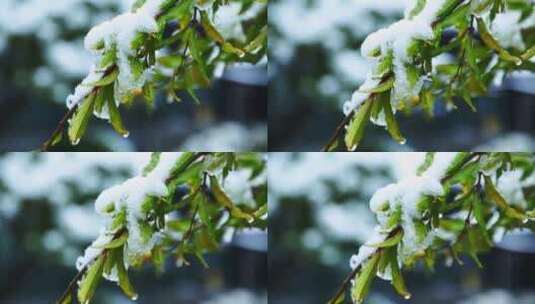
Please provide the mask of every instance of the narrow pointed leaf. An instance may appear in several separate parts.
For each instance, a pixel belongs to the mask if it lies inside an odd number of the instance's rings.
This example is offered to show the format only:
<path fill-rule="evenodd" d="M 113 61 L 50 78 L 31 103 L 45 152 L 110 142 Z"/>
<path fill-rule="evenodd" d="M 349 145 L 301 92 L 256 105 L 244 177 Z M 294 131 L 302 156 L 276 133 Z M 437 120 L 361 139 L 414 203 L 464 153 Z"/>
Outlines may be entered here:
<path fill-rule="evenodd" d="M 389 133 L 392 137 L 395 140 L 399 143 L 403 144 L 407 141 L 406 140 L 401 133 L 399 126 L 396 119 L 395 119 L 391 104 L 389 98 L 383 98 L 382 100 L 386 123 L 387 125 L 386 127 Z M 387 97 L 390 94 L 386 94 Z"/>
<path fill-rule="evenodd" d="M 123 291 L 129 298 L 134 300 L 138 297 L 137 293 L 131 283 L 129 279 L 128 274 L 125 268 L 124 262 L 123 251 L 119 249 L 119 256 L 117 264 L 118 276 L 119 281 L 119 285 Z"/>
<path fill-rule="evenodd" d="M 113 83 L 117 78 L 119 74 L 119 70 L 116 68 L 114 68 L 108 75 L 97 81 L 86 85 L 86 86 L 95 87 L 101 87 L 106 86 Z"/>
<path fill-rule="evenodd" d="M 226 193 L 221 187 L 218 180 L 215 176 L 211 175 L 210 178 L 210 184 L 212 193 L 218 203 L 229 210 L 232 216 L 243 219 L 250 223 L 254 222 L 254 218 L 250 215 L 244 212 L 239 208 L 235 205 Z"/>
<path fill-rule="evenodd" d="M 497 41 L 492 35 L 488 29 L 482 18 L 478 17 L 475 19 L 477 20 L 478 30 L 482 40 L 488 47 L 496 51 L 500 57 L 504 60 L 513 62 L 518 65 L 522 63 L 521 59 L 515 56 L 511 55 L 508 51 L 501 47 Z"/>
<path fill-rule="evenodd" d="M 364 265 L 359 273 L 355 276 L 355 282 L 351 291 L 351 295 L 353 300 L 357 303 L 362 303 L 367 295 L 369 291 L 372 282 L 376 273 L 377 266 L 379 259 L 379 254 L 374 254 Z"/>
<path fill-rule="evenodd" d="M 345 139 L 346 147 L 351 151 L 355 151 L 363 137 L 365 128 L 367 124 L 370 117 L 371 108 L 372 100 L 368 100 L 361 106 L 355 117 L 349 124 L 347 128 Z"/>
<path fill-rule="evenodd" d="M 498 207 L 504 211 L 507 216 L 520 220 L 525 220 L 526 216 L 519 211 L 511 207 L 502 196 L 496 189 L 490 177 L 485 175 L 485 191 L 487 198 L 494 202 Z"/>
<path fill-rule="evenodd" d="M 69 138 L 72 144 L 77 144 L 85 132 L 91 117 L 93 115 L 94 101 L 94 95 L 90 94 L 78 107 L 76 113 L 70 122 L 68 133 Z"/>
<path fill-rule="evenodd" d="M 102 277 L 103 267 L 105 255 L 100 255 L 95 262 L 90 265 L 85 275 L 80 282 L 78 291 L 77 296 L 79 302 L 84 304 L 89 302 L 92 298 L 99 283 Z"/>
<path fill-rule="evenodd" d="M 392 284 L 397 292 L 406 299 L 409 299 L 411 296 L 410 292 L 407 289 L 402 275 L 399 266 L 398 262 L 395 248 L 392 248 L 387 251 L 390 257 L 390 264 L 392 276 Z"/>
<path fill-rule="evenodd" d="M 371 247 L 384 248 L 391 247 L 397 245 L 401 240 L 403 235 L 403 231 L 400 229 L 399 231 L 394 234 L 394 235 L 382 242 L 374 244 L 369 245 L 365 245 Z"/>

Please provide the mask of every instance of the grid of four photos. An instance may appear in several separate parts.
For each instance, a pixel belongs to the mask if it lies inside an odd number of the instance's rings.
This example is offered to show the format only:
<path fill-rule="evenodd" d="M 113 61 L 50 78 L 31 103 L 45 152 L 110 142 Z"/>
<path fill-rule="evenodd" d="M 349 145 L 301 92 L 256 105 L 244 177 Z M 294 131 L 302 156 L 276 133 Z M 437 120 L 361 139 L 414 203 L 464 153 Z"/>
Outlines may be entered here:
<path fill-rule="evenodd" d="M 291 304 L 295 303 L 358 304 L 436 303 L 475 304 L 535 303 L 533 268 L 535 264 L 535 115 L 535 3 L 531 0 L 67 0 L 50 2 L 35 0 L 0 0 L 0 181 L 0 304 L 25 303 L 92 303 Z"/>

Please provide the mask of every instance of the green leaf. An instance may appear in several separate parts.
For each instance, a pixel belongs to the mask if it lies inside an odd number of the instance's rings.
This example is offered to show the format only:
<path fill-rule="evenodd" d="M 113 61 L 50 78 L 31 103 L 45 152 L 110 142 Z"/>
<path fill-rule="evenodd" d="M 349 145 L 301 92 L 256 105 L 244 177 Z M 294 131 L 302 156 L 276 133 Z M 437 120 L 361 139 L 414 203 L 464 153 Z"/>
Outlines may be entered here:
<path fill-rule="evenodd" d="M 102 247 L 102 248 L 109 249 L 117 248 L 123 246 L 126 242 L 128 238 L 128 234 L 127 232 L 123 232 L 119 237 L 114 239 L 110 242 Z"/>
<path fill-rule="evenodd" d="M 121 250 L 119 253 L 117 265 L 118 277 L 118 282 L 120 287 L 123 291 L 130 299 L 135 300 L 137 299 L 138 295 L 131 283 L 129 279 L 128 274 L 125 268 L 124 261 L 123 251 Z"/>
<path fill-rule="evenodd" d="M 520 56 L 522 60 L 527 61 L 533 57 L 534 55 L 535 57 L 535 45 L 526 50 L 521 56 Z"/>
<path fill-rule="evenodd" d="M 88 84 L 84 85 L 86 86 L 93 87 L 101 87 L 106 86 L 113 83 L 117 78 L 119 74 L 119 72 L 118 68 L 114 68 L 110 73 L 101 79 L 95 82 Z"/>
<path fill-rule="evenodd" d="M 152 260 L 158 272 L 162 273 L 164 270 L 165 263 L 165 259 L 164 250 L 162 246 L 157 245 L 152 249 L 152 253 L 151 254 Z"/>
<path fill-rule="evenodd" d="M 369 90 L 362 91 L 362 92 L 367 93 L 379 93 L 383 92 L 388 91 L 392 88 L 394 83 L 394 79 L 393 77 L 389 77 L 388 79 L 382 82 L 377 86 L 376 87 Z"/>
<path fill-rule="evenodd" d="M 246 54 L 244 51 L 239 48 L 234 46 L 230 43 L 229 42 L 225 42 L 222 46 L 222 50 L 225 52 L 234 54 L 241 58 L 242 56 L 243 58 Z"/>
<path fill-rule="evenodd" d="M 92 298 L 99 283 L 102 277 L 103 267 L 105 255 L 100 255 L 95 262 L 90 265 L 85 275 L 80 282 L 78 291 L 77 296 L 80 303 L 84 304 L 88 303 Z"/>
<path fill-rule="evenodd" d="M 222 189 L 216 176 L 212 175 L 210 177 L 210 183 L 211 191 L 215 199 L 220 205 L 224 207 L 230 211 L 231 215 L 237 218 L 243 219 L 250 223 L 254 222 L 254 218 L 250 215 L 244 212 L 234 204 L 224 190 Z"/>
<path fill-rule="evenodd" d="M 244 47 L 244 51 L 248 53 L 254 52 L 264 46 L 267 40 L 268 34 L 268 27 L 264 26 L 261 30 L 259 34 L 247 45 Z"/>
<path fill-rule="evenodd" d="M 410 299 L 411 295 L 407 289 L 402 275 L 399 266 L 397 258 L 397 247 L 393 247 L 385 252 L 389 257 L 390 264 L 392 277 L 392 281 L 391 282 L 395 289 L 397 293 L 406 299 Z"/>
<path fill-rule="evenodd" d="M 436 153 L 434 152 L 427 152 L 425 156 L 424 162 L 417 168 L 417 175 L 421 176 L 432 164 Z"/>
<path fill-rule="evenodd" d="M 189 88 L 188 87 L 187 91 L 190 96 L 198 106 L 199 104 L 200 106 L 201 102 L 200 100 L 193 89 Z"/>
<path fill-rule="evenodd" d="M 382 242 L 374 244 L 369 245 L 365 245 L 370 247 L 385 248 L 395 246 L 401 241 L 403 235 L 403 231 L 400 228 L 394 235 Z"/>
<path fill-rule="evenodd" d="M 62 132 L 58 132 L 54 134 L 53 137 L 46 142 L 45 142 L 44 146 L 54 146 L 58 144 L 58 143 L 62 141 L 63 137 L 63 133 Z"/>
<path fill-rule="evenodd" d="M 174 69 L 177 68 L 182 65 L 183 61 L 183 58 L 180 56 L 172 55 L 168 55 L 170 56 L 165 56 L 158 58 L 158 63 L 165 67 Z"/>
<path fill-rule="evenodd" d="M 371 107 L 373 100 L 366 100 L 360 108 L 358 112 L 355 117 L 350 123 L 347 128 L 345 139 L 346 146 L 348 150 L 353 151 L 357 148 L 364 135 L 365 128 L 367 124 L 370 117 Z"/>
<path fill-rule="evenodd" d="M 401 144 L 405 144 L 406 140 L 401 133 L 399 126 L 396 119 L 395 119 L 391 104 L 389 98 L 390 94 L 382 94 L 385 95 L 381 100 L 384 110 L 386 123 L 386 127 L 388 131 L 394 140 Z"/>
<path fill-rule="evenodd" d="M 486 225 L 484 214 L 483 207 L 480 197 L 480 193 L 476 191 L 472 194 L 472 204 L 473 208 L 474 216 L 476 220 L 482 229 L 485 229 Z"/>
<path fill-rule="evenodd" d="M 143 169 L 143 176 L 147 176 L 150 172 L 154 170 L 158 164 L 160 160 L 161 154 L 161 152 L 153 152 L 152 154 L 151 152 L 151 157 L 149 162 Z"/>
<path fill-rule="evenodd" d="M 84 134 L 86 130 L 91 117 L 93 113 L 94 101 L 94 94 L 90 93 L 78 108 L 73 118 L 71 119 L 68 131 L 68 135 L 70 140 L 73 145 L 77 145 Z"/>
<path fill-rule="evenodd" d="M 478 245 L 478 239 L 482 238 L 478 235 L 478 230 L 469 228 L 467 234 L 468 232 L 468 252 L 471 258 L 472 258 L 479 268 L 483 268 L 483 266 L 479 259 L 477 255 Z"/>
<path fill-rule="evenodd" d="M 61 299 L 56 303 L 58 304 L 72 304 L 72 295 L 70 292 L 68 293 Z"/>
<path fill-rule="evenodd" d="M 351 291 L 351 295 L 354 302 L 358 303 L 362 303 L 367 295 L 369 291 L 371 284 L 376 273 L 376 270 L 379 258 L 379 254 L 373 254 L 370 258 L 364 265 L 359 273 L 355 277 L 355 281 Z"/>
<path fill-rule="evenodd" d="M 485 181 L 485 193 L 488 199 L 494 202 L 498 207 L 504 211 L 506 215 L 512 218 L 517 219 L 523 221 L 528 218 L 521 212 L 511 207 L 502 196 L 496 189 L 490 177 L 485 175 L 484 177 Z"/>
<path fill-rule="evenodd" d="M 223 37 L 212 24 L 208 15 L 205 11 L 201 11 L 201 24 L 207 36 L 211 39 L 217 43 L 221 45 L 225 43 L 225 39 Z"/>
<path fill-rule="evenodd" d="M 99 68 L 101 69 L 105 69 L 107 68 L 116 62 L 117 58 L 116 57 L 116 47 L 112 47 L 103 54 L 100 60 L 99 64 Z"/>
<path fill-rule="evenodd" d="M 481 17 L 476 17 L 478 28 L 478 30 L 483 41 L 488 47 L 494 50 L 498 53 L 499 57 L 507 61 L 511 61 L 518 65 L 522 64 L 522 60 L 518 57 L 511 55 L 508 51 L 501 47 L 497 41 L 492 35 L 488 29 L 485 23 Z"/>
<path fill-rule="evenodd" d="M 476 112 L 477 111 L 475 106 L 473 103 L 472 98 L 469 91 L 468 90 L 464 90 L 462 94 L 462 96 L 464 101 L 468 106 L 471 110 L 472 112 Z"/>
<path fill-rule="evenodd" d="M 128 137 L 129 133 L 126 129 L 123 124 L 122 119 L 115 101 L 112 97 L 111 99 L 108 99 L 108 106 L 110 118 L 110 122 L 112 125 L 115 131 L 124 137 Z"/>

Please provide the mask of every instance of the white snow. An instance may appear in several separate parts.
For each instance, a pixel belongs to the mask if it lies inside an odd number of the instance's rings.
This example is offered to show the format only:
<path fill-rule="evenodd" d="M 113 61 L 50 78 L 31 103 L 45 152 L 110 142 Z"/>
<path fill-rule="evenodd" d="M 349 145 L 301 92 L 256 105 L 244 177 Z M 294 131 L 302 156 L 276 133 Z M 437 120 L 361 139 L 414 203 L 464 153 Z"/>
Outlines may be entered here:
<path fill-rule="evenodd" d="M 434 38 L 432 27 L 432 23 L 440 10 L 444 5 L 447 0 L 438 0 L 434 1 L 428 1 L 421 12 L 412 18 L 407 17 L 383 29 L 378 30 L 367 37 L 361 46 L 361 55 L 366 58 L 370 59 L 373 63 L 372 71 L 376 70 L 379 63 L 392 53 L 393 59 L 393 68 L 395 79 L 391 99 L 393 109 L 399 108 L 413 97 L 418 95 L 424 83 L 424 77 L 416 75 L 417 79 L 412 79 L 407 70 L 407 65 L 413 65 L 413 59 L 408 49 L 418 40 L 426 41 Z M 357 100 L 352 100 L 344 104 L 343 109 L 344 114 L 348 115 L 357 109 L 369 96 L 359 94 Z M 375 81 L 377 86 L 382 75 L 378 75 L 371 73 L 367 76 L 365 84 L 356 91 L 362 91 Z M 380 119 L 373 122 L 379 125 L 384 125 L 384 119 Z"/>
<path fill-rule="evenodd" d="M 158 233 L 151 234 L 150 236 L 144 235 L 141 230 L 140 223 L 145 220 L 146 212 L 143 205 L 147 197 L 160 197 L 164 196 L 168 193 L 166 182 L 182 153 L 162 153 L 156 167 L 149 173 L 145 176 L 138 176 L 131 178 L 120 184 L 107 189 L 100 194 L 95 203 L 95 208 L 98 213 L 111 219 L 124 210 L 126 213 L 126 228 L 128 231 L 127 245 L 125 251 L 125 264 L 128 264 L 135 259 L 148 253 L 152 248 L 159 237 Z M 100 246 L 104 243 L 111 241 L 111 237 L 115 232 L 109 227 L 101 232 L 99 238 L 86 251 L 84 256 L 80 257 L 77 263 L 78 269 L 84 266 L 101 252 Z M 109 278 L 114 280 L 114 275 Z"/>
<path fill-rule="evenodd" d="M 103 247 L 107 244 L 113 239 L 113 235 L 107 234 L 102 231 L 98 238 L 85 250 L 84 255 L 79 257 L 76 261 L 76 269 L 80 270 L 85 267 L 103 252 Z"/>
<path fill-rule="evenodd" d="M 526 47 L 522 37 L 521 31 L 525 27 L 518 23 L 522 15 L 520 11 L 509 10 L 502 13 L 497 14 L 491 25 L 490 29 L 493 35 L 498 41 L 502 47 L 507 48 L 515 48 L 523 51 Z"/>
<path fill-rule="evenodd" d="M 371 256 L 377 251 L 377 247 L 371 246 L 379 243 L 385 240 L 388 235 L 383 232 L 379 232 L 377 229 L 370 237 L 368 241 L 360 247 L 357 255 L 353 255 L 350 260 L 350 268 L 355 269 L 358 267 L 366 260 Z"/>
<path fill-rule="evenodd" d="M 521 170 L 512 170 L 508 171 L 504 171 L 498 179 L 496 185 L 497 189 L 499 192 L 509 204 L 524 209 L 528 207 L 527 202 L 524 195 L 523 188 L 528 185 L 521 179 L 523 174 Z"/>
<path fill-rule="evenodd" d="M 137 50 L 133 48 L 132 44 L 137 35 L 141 33 L 154 33 L 158 31 L 158 27 L 155 17 L 160 7 L 165 0 L 147 0 L 145 4 L 134 12 L 130 12 L 124 13 L 100 24 L 92 28 L 85 37 L 84 44 L 86 49 L 93 52 L 97 57 L 96 63 L 100 61 L 100 58 L 105 52 L 116 49 L 117 65 L 119 72 L 116 89 L 116 102 L 120 103 L 125 97 L 130 95 L 135 90 L 139 89 L 144 85 L 147 75 L 147 70 L 137 76 L 133 71 L 132 66 L 132 61 L 139 61 L 133 64 L 142 64 L 136 57 Z M 75 89 L 75 93 L 67 98 L 67 106 L 70 108 L 80 103 L 90 93 L 93 88 L 90 84 L 94 82 L 94 77 L 102 77 L 104 73 L 94 66 L 90 69 L 89 76 Z M 100 117 L 107 118 L 106 112 Z"/>
<path fill-rule="evenodd" d="M 95 88 L 91 85 L 102 78 L 104 74 L 102 71 L 97 71 L 95 67 L 92 66 L 87 77 L 75 88 L 75 92 L 67 97 L 66 103 L 68 108 L 71 109 L 75 106 L 82 102 L 91 92 Z"/>
<path fill-rule="evenodd" d="M 420 176 L 416 176 L 416 165 L 419 162 L 412 162 L 413 167 L 412 171 L 414 175 L 408 174 L 397 182 L 385 186 L 376 191 L 369 203 L 371 211 L 375 213 L 378 223 L 375 229 L 379 234 L 386 235 L 397 226 L 401 226 L 403 232 L 403 236 L 398 248 L 399 262 L 403 262 L 414 255 L 423 251 L 430 245 L 434 237 L 440 236 L 434 231 L 428 231 L 423 234 L 418 232 L 416 225 L 422 224 L 422 216 L 427 209 L 421 203 L 425 197 L 434 197 L 444 195 L 444 190 L 440 181 L 455 156 L 455 153 L 437 153 L 431 166 Z M 353 257 L 351 261 L 351 266 L 357 265 L 374 253 L 374 251 L 364 244 L 359 251 L 359 255 Z M 400 222 L 395 226 L 389 221 L 396 212 L 401 212 Z M 379 274 L 384 279 L 390 279 L 389 271 Z M 378 236 L 372 236 L 372 242 Z M 370 240 L 365 243 L 369 244 Z"/>

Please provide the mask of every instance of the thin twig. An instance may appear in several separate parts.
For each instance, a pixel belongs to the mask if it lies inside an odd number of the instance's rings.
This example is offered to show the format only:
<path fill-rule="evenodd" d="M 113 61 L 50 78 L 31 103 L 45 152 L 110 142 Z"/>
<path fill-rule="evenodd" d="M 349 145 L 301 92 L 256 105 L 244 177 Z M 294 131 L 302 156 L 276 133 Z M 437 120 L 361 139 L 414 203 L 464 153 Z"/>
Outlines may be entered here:
<path fill-rule="evenodd" d="M 64 115 L 57 126 L 52 134 L 47 141 L 43 144 L 41 148 L 41 152 L 47 152 L 52 148 L 55 138 L 64 132 L 66 126 L 68 121 L 72 118 L 79 106 L 79 104 L 76 104 Z M 115 64 L 106 69 L 101 78 L 102 79 L 114 72 L 117 67 Z M 93 89 L 86 97 L 92 94 L 97 94 L 101 86 L 95 86 Z"/>
<path fill-rule="evenodd" d="M 345 127 L 351 120 L 355 115 L 357 113 L 353 110 L 350 114 L 345 117 L 337 127 L 334 133 L 331 137 L 327 144 L 323 147 L 322 152 L 328 152 L 336 141 L 337 141 L 343 131 Z"/>
<path fill-rule="evenodd" d="M 342 296 L 342 294 L 346 291 L 350 284 L 352 279 L 355 278 L 356 274 L 360 271 L 361 265 L 359 265 L 359 266 L 352 270 L 346 277 L 339 288 L 338 289 L 334 297 L 332 297 L 328 304 L 335 304 L 335 301 Z M 388 239 L 397 234 L 401 228 L 397 228 L 391 231 L 386 239 Z M 376 254 L 380 254 L 383 250 L 383 248 L 379 248 L 375 251 L 374 255 Z"/>

